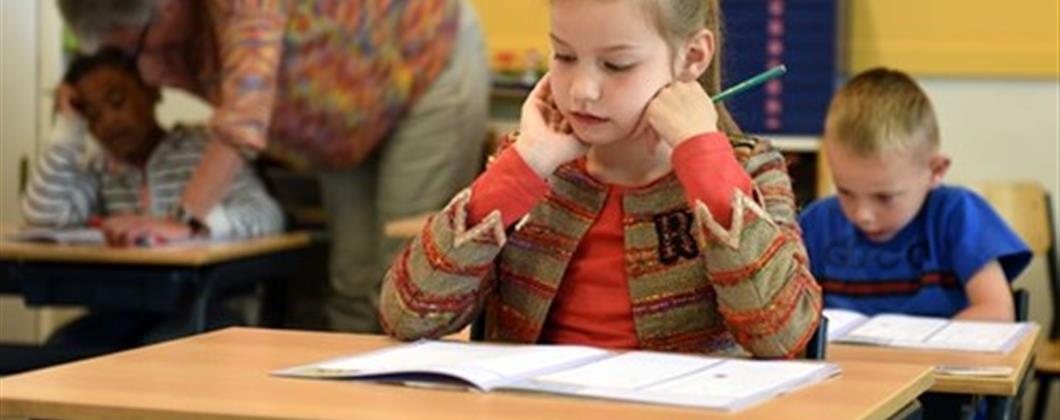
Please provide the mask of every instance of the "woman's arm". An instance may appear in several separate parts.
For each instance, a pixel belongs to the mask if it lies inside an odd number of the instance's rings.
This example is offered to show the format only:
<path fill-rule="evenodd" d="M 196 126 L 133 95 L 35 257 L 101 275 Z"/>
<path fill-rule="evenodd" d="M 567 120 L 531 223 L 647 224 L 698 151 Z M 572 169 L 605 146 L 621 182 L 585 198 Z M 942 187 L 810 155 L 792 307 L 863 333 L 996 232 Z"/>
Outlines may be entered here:
<path fill-rule="evenodd" d="M 236 238 L 243 239 L 281 232 L 284 228 L 284 215 L 278 203 L 269 195 L 260 179 L 256 175 L 249 167 L 236 176 L 231 188 L 223 199 L 211 212 L 205 221 L 212 238 Z"/>
<path fill-rule="evenodd" d="M 220 201 L 235 177 L 244 167 L 244 152 L 257 152 L 265 147 L 276 91 L 276 83 L 282 49 L 282 37 L 287 17 L 283 2 L 262 0 L 256 1 L 245 0 L 238 1 L 216 0 L 206 2 L 210 25 L 216 40 L 220 64 L 220 93 L 214 114 L 209 123 L 211 141 L 195 174 L 189 182 L 182 197 L 185 209 L 204 221 L 212 208 Z"/>

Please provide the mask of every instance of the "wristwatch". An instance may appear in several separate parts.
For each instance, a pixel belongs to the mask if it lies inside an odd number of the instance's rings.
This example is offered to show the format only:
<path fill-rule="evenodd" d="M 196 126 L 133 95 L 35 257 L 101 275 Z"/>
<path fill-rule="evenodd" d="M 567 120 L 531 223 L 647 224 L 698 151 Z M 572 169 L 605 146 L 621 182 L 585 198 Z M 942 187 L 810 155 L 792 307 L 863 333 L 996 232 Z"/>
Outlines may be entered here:
<path fill-rule="evenodd" d="M 203 222 L 197 218 L 191 213 L 186 210 L 183 206 L 178 206 L 174 213 L 174 218 L 177 222 L 185 225 L 189 227 L 192 236 L 208 236 L 209 232 L 209 227 Z"/>

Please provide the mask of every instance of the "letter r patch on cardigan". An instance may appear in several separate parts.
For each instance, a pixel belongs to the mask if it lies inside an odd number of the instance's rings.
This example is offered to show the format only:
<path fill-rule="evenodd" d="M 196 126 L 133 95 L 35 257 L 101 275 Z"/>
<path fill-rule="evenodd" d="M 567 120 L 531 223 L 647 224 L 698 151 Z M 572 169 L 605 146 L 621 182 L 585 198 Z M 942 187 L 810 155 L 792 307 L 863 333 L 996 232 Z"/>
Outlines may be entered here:
<path fill-rule="evenodd" d="M 694 223 L 694 218 L 691 212 L 686 210 L 676 210 L 669 213 L 654 215 L 654 224 L 658 239 L 659 252 L 659 260 L 662 264 L 670 265 L 679 261 L 681 257 L 692 259 L 699 256 L 698 248 L 691 231 Z"/>

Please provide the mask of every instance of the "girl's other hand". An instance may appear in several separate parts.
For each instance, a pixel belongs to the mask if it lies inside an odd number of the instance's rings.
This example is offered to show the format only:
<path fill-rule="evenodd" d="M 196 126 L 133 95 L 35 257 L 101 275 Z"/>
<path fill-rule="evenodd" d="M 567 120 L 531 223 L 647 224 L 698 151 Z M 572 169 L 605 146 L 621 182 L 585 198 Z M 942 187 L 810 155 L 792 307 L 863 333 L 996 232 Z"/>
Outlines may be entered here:
<path fill-rule="evenodd" d="M 552 99 L 548 73 L 537 84 L 522 106 L 519 137 L 514 146 L 526 163 L 542 177 L 548 176 L 560 165 L 578 158 L 586 154 L 589 148 L 574 136 L 571 126 L 564 118 Z"/>
<path fill-rule="evenodd" d="M 648 106 L 646 113 L 648 122 L 663 141 L 674 147 L 696 135 L 718 131 L 717 124 L 718 117 L 716 109 L 712 101 L 700 84 L 695 81 L 686 82 L 676 81 L 662 88 Z"/>

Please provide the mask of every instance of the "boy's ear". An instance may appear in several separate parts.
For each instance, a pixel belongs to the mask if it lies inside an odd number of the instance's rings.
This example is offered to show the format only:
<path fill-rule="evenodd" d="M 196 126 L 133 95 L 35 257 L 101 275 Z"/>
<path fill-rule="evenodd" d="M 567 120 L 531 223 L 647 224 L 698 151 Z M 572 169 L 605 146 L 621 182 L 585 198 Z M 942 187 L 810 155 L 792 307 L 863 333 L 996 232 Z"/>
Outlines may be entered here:
<path fill-rule="evenodd" d="M 681 81 L 696 81 L 708 69 L 713 60 L 714 54 L 716 50 L 716 40 L 715 35 L 712 31 L 705 29 L 701 29 L 690 38 L 686 43 L 678 58 L 677 79 Z"/>
<path fill-rule="evenodd" d="M 931 187 L 933 188 L 941 184 L 944 177 L 951 165 L 951 159 L 947 156 L 941 153 L 937 153 L 929 158 L 929 168 L 931 171 Z"/>

